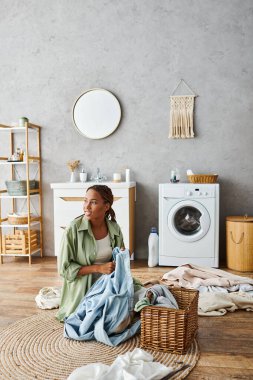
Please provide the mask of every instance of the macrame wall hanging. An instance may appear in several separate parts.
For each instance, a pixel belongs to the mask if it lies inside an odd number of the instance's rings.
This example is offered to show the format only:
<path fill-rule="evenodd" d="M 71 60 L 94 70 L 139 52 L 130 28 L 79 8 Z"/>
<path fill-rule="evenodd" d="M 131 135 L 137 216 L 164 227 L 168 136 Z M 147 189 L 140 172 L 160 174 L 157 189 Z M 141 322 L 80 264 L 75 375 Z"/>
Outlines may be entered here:
<path fill-rule="evenodd" d="M 170 97 L 170 119 L 169 134 L 169 138 L 194 138 L 193 123 L 194 100 L 197 95 L 192 91 L 192 90 L 186 83 L 182 78 Z M 177 90 L 182 83 L 190 90 L 192 94 L 188 95 L 174 95 Z"/>

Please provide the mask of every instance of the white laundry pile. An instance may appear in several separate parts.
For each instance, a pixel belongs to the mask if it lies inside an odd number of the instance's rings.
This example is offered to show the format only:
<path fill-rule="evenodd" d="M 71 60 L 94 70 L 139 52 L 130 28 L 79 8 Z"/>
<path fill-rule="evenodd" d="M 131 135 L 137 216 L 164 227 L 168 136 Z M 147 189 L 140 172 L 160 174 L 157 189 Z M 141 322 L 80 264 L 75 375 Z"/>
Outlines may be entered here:
<path fill-rule="evenodd" d="M 200 292 L 209 291 L 253 291 L 253 279 L 236 275 L 222 270 L 208 267 L 201 267 L 194 264 L 186 264 L 181 266 L 180 266 L 171 271 L 164 274 L 162 278 L 162 282 L 168 285 L 171 285 L 193 289 L 192 288 L 199 290 Z"/>
<path fill-rule="evenodd" d="M 173 367 L 167 367 L 162 364 L 157 362 L 153 362 L 153 356 L 147 352 L 139 348 L 135 348 L 133 351 L 125 353 L 124 355 L 119 355 L 112 364 L 111 366 L 100 363 L 94 363 L 75 369 L 70 375 L 67 380 L 113 380 L 111 379 L 120 380 L 159 380 L 173 371 Z"/>
<path fill-rule="evenodd" d="M 198 315 L 207 316 L 220 316 L 225 315 L 228 311 L 233 312 L 239 309 L 244 309 L 247 311 L 253 311 L 253 296 L 248 294 L 244 292 L 222 293 L 218 292 L 210 292 L 206 293 L 200 293 L 199 298 Z"/>
<path fill-rule="evenodd" d="M 61 287 L 45 287 L 41 289 L 40 289 L 39 293 L 35 298 L 36 303 L 39 308 L 44 309 L 51 309 L 58 308 L 60 304 L 61 291 Z"/>
<path fill-rule="evenodd" d="M 244 309 L 248 311 L 252 310 L 253 300 L 253 279 L 246 277 L 240 276 L 218 269 L 207 267 L 201 267 L 194 264 L 186 264 L 176 268 L 173 270 L 164 274 L 162 278 L 162 282 L 167 285 L 192 289 L 196 289 L 200 292 L 198 306 L 198 314 L 201 315 L 217 316 L 226 314 L 227 311 L 234 311 L 238 309 Z"/>

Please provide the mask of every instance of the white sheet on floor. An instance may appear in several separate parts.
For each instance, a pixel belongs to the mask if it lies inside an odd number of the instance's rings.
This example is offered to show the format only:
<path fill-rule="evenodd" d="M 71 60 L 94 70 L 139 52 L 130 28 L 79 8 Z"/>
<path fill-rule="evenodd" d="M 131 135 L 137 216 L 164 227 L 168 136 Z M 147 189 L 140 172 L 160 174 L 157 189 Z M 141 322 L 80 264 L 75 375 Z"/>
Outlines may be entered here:
<path fill-rule="evenodd" d="M 180 266 L 171 271 L 164 274 L 162 278 L 162 282 L 168 285 L 172 285 L 181 287 L 198 289 L 200 292 L 233 291 L 246 291 L 253 292 L 253 279 L 236 275 L 222 270 L 208 267 L 201 267 L 197 265 L 193 264 L 186 264 L 181 266 Z"/>
<path fill-rule="evenodd" d="M 111 366 L 100 363 L 94 363 L 78 368 L 71 373 L 67 380 L 116 380 L 157 380 L 161 379 L 172 371 L 173 367 L 167 367 L 162 364 L 157 362 L 153 362 L 153 356 L 149 353 L 139 348 L 135 348 L 135 349 L 117 357 Z"/>
<path fill-rule="evenodd" d="M 51 309 L 58 308 L 60 303 L 61 291 L 61 287 L 45 287 L 41 289 L 40 289 L 39 293 L 35 298 L 36 303 L 39 308 L 44 309 Z"/>
<path fill-rule="evenodd" d="M 225 314 L 229 311 L 229 312 L 233 312 L 239 309 L 244 309 L 248 311 L 253 311 L 253 296 L 243 292 L 225 293 L 210 292 L 208 293 L 200 293 L 199 296 L 198 311 L 198 315 L 207 316 L 221 316 Z"/>

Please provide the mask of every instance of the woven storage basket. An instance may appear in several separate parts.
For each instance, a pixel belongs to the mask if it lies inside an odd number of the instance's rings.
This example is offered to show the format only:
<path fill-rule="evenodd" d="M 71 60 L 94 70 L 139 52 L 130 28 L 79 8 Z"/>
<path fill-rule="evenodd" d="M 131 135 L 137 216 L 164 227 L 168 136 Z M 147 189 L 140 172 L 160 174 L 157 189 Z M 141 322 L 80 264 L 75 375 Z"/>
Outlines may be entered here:
<path fill-rule="evenodd" d="M 23 213 L 25 214 L 8 214 L 8 222 L 9 224 L 18 225 L 27 224 L 28 222 L 28 214 L 26 213 L 27 214 Z M 32 216 L 31 213 L 30 215 Z"/>
<path fill-rule="evenodd" d="M 169 288 L 178 303 L 179 309 L 174 309 L 162 307 L 150 306 L 144 307 L 141 311 L 141 347 L 148 349 L 179 354 L 184 354 L 187 350 L 195 337 L 198 327 L 198 292 L 199 291 L 181 288 Z"/>
<path fill-rule="evenodd" d="M 27 181 L 25 180 L 13 180 L 11 181 L 5 181 L 6 186 L 7 188 L 8 194 L 12 196 L 27 195 Z M 29 182 L 30 186 L 30 189 L 34 189 L 38 187 L 38 182 L 34 180 L 30 180 Z"/>
<path fill-rule="evenodd" d="M 187 176 L 190 183 L 216 183 L 218 178 L 218 175 L 216 174 L 208 174 L 210 175 L 204 174 L 197 174 L 195 175 L 189 175 Z"/>

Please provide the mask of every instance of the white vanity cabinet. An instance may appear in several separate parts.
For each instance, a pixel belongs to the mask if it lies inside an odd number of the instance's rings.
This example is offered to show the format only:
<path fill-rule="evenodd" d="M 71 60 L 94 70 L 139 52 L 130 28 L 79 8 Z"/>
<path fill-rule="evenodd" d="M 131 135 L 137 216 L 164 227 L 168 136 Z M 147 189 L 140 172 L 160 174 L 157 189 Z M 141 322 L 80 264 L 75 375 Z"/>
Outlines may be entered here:
<path fill-rule="evenodd" d="M 86 192 L 87 188 L 95 184 L 94 182 L 84 182 L 86 183 L 77 182 L 73 183 L 69 182 L 67 183 L 52 183 L 51 185 L 54 195 L 54 231 L 55 255 L 58 257 L 61 240 L 64 230 L 72 220 L 82 214 L 83 214 L 83 199 Z M 112 207 L 114 210 L 116 215 L 116 219 L 121 228 L 124 238 L 125 245 L 132 253 L 134 250 L 134 213 L 136 197 L 136 182 L 121 182 L 117 183 L 111 182 L 102 182 L 101 184 L 106 185 L 111 188 L 114 198 L 114 202 Z"/>

